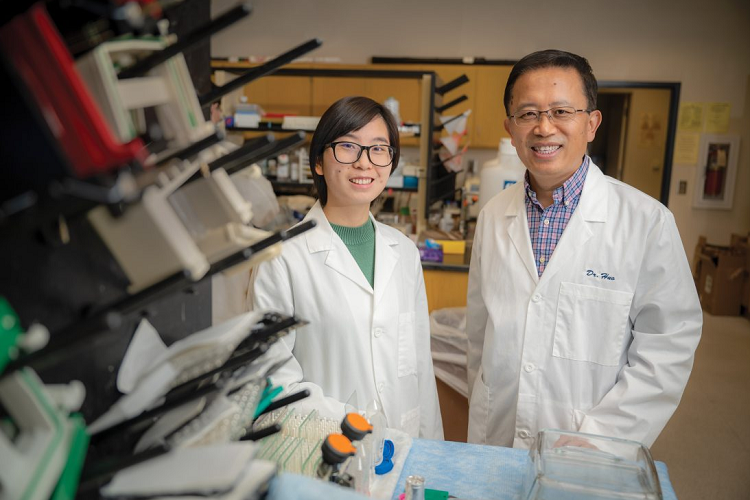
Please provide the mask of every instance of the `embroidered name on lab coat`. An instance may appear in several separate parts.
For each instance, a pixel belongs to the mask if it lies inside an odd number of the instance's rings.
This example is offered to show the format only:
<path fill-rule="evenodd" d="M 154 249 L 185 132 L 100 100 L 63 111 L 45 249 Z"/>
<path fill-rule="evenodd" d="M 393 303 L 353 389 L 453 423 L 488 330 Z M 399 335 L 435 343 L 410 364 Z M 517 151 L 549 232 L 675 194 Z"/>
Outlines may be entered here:
<path fill-rule="evenodd" d="M 587 276 L 604 280 L 615 281 L 615 277 L 610 275 L 611 274 L 605 273 L 597 274 L 597 273 L 590 269 L 589 268 L 586 272 L 586 276 Z"/>

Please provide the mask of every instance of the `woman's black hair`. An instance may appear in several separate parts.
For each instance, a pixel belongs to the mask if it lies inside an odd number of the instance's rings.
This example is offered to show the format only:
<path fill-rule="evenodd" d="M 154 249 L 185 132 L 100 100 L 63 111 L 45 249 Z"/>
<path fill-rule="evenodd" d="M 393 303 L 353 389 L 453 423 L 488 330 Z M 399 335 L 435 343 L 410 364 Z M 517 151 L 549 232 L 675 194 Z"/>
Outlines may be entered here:
<path fill-rule="evenodd" d="M 398 165 L 400 154 L 398 126 L 391 112 L 381 104 L 369 98 L 360 96 L 351 96 L 340 99 L 328 108 L 322 116 L 314 133 L 311 141 L 309 153 L 309 162 L 312 173 L 313 180 L 321 205 L 325 206 L 327 202 L 327 185 L 324 177 L 316 172 L 316 165 L 322 165 L 325 149 L 330 143 L 343 136 L 363 128 L 379 115 L 384 121 L 388 131 L 389 145 L 393 147 L 394 153 L 390 174 Z"/>
<path fill-rule="evenodd" d="M 591 67 L 586 58 L 572 53 L 559 50 L 548 49 L 529 54 L 516 63 L 512 69 L 507 82 L 504 93 L 504 104 L 506 111 L 506 115 L 510 116 L 510 105 L 513 89 L 518 78 L 524 74 L 534 70 L 552 67 L 569 68 L 576 70 L 582 80 L 583 92 L 586 97 L 588 110 L 595 110 L 597 105 L 598 84 Z"/>

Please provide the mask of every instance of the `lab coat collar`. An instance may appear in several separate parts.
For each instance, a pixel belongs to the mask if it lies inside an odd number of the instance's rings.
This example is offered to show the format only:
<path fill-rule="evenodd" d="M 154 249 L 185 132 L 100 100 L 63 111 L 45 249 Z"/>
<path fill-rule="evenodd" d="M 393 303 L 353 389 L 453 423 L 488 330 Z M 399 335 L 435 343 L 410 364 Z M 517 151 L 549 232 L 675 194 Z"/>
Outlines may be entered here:
<path fill-rule="evenodd" d="M 562 269 L 569 267 L 575 256 L 580 254 L 586 243 L 593 235 L 593 225 L 607 221 L 608 203 L 608 183 L 599 168 L 591 161 L 579 203 L 560 239 L 545 270 L 537 284 L 538 288 L 549 282 Z"/>
<path fill-rule="evenodd" d="M 609 184 L 605 176 L 594 162 L 590 160 L 589 169 L 579 203 L 575 213 L 580 213 L 583 219 L 588 222 L 606 222 L 608 217 L 608 192 Z"/>
<path fill-rule="evenodd" d="M 505 212 L 505 216 L 514 218 L 509 223 L 507 227 L 508 234 L 532 280 L 539 286 L 550 279 L 583 245 L 590 238 L 592 233 L 587 223 L 606 222 L 608 214 L 608 184 L 605 177 L 601 171 L 591 160 L 579 203 L 564 232 L 540 280 L 537 270 L 530 239 L 526 209 L 525 198 L 526 194 L 522 183 L 518 183 L 510 188 L 516 191 Z"/>
<path fill-rule="evenodd" d="M 505 216 L 512 218 L 507 225 L 507 229 L 508 235 L 512 242 L 532 280 L 537 283 L 539 279 L 537 271 L 529 234 L 528 221 L 526 213 L 525 198 L 526 194 L 523 184 L 519 182 L 507 189 L 515 191 L 511 201 L 506 209 Z"/>
<path fill-rule="evenodd" d="M 399 242 L 381 230 L 371 214 L 370 218 L 374 225 L 376 233 L 375 242 L 375 261 L 374 290 L 367 280 L 345 244 L 336 234 L 325 216 L 319 200 L 309 211 L 304 221 L 313 220 L 317 221 L 317 227 L 305 233 L 307 248 L 310 253 L 327 252 L 325 264 L 370 293 L 374 293 L 376 305 L 381 298 L 398 260 L 398 252 L 391 248 Z"/>
<path fill-rule="evenodd" d="M 370 217 L 373 221 L 376 231 L 375 248 L 374 301 L 375 307 L 380 302 L 396 267 L 400 254 L 394 247 L 399 243 L 397 239 L 393 238 L 376 223 L 371 213 Z"/>

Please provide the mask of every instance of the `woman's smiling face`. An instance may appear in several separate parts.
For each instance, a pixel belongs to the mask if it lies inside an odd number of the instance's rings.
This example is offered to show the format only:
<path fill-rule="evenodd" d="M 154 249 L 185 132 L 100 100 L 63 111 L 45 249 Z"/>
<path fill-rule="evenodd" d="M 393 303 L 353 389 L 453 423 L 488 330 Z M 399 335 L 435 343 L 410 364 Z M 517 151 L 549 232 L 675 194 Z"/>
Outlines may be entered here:
<path fill-rule="evenodd" d="M 332 147 L 327 147 L 324 152 L 322 164 L 315 165 L 316 173 L 324 177 L 327 188 L 327 197 L 326 208 L 360 207 L 365 206 L 369 209 L 369 204 L 382 193 L 392 169 L 392 165 L 382 166 L 376 166 L 371 163 L 367 152 L 363 150 L 359 159 L 351 164 L 341 163 L 336 160 Z M 335 139 L 335 142 L 348 141 L 362 146 L 383 145 L 390 145 L 388 130 L 382 117 L 377 116 L 365 126 Z"/>

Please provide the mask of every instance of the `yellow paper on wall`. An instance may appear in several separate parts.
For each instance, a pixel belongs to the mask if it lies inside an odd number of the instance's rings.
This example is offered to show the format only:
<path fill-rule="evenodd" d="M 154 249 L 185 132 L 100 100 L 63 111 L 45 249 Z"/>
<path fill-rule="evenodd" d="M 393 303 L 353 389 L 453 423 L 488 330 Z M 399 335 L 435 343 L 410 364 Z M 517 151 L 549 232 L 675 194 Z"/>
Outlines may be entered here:
<path fill-rule="evenodd" d="M 685 132 L 700 132 L 703 130 L 704 112 L 704 103 L 686 102 L 680 105 L 680 108 L 678 120 L 678 131 Z"/>
<path fill-rule="evenodd" d="M 729 124 L 731 107 L 730 103 L 706 103 L 706 133 L 727 133 L 729 130 Z"/>
<path fill-rule="evenodd" d="M 674 164 L 693 165 L 697 164 L 699 154 L 700 140 L 700 134 L 696 133 L 678 132 L 676 135 L 673 162 Z"/>

